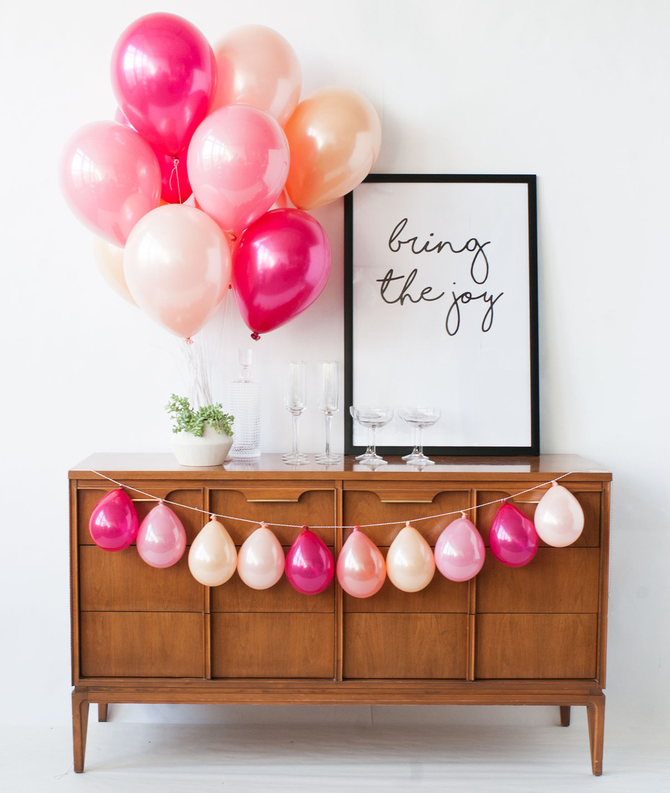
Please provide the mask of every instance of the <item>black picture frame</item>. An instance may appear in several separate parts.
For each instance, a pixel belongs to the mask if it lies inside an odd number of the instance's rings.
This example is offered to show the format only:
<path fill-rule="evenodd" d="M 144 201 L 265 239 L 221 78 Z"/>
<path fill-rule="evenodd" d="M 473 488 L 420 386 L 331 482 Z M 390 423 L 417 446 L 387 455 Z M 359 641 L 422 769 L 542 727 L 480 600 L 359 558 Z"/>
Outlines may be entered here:
<path fill-rule="evenodd" d="M 448 315 L 443 328 L 452 339 L 459 334 L 461 314 L 481 297 L 480 307 L 490 303 L 481 324 L 482 340 L 504 308 L 516 315 L 516 330 L 508 332 L 514 346 L 494 360 L 507 360 L 524 372 L 509 387 L 518 390 L 518 400 L 507 405 L 508 413 L 515 413 L 508 437 L 504 436 L 510 423 L 502 411 L 498 421 L 495 397 L 490 398 L 482 426 L 491 428 L 488 436 L 485 430 L 473 429 L 474 442 L 470 441 L 467 430 L 460 433 L 465 442 L 430 444 L 431 430 L 426 430 L 426 454 L 436 456 L 475 455 L 539 455 L 538 297 L 537 292 L 537 194 L 536 175 L 371 174 L 344 199 L 345 385 L 345 454 L 360 454 L 366 448 L 355 441 L 353 420 L 349 412 L 357 392 L 365 391 L 368 380 L 393 370 L 399 384 L 410 377 L 416 346 L 435 333 L 435 321 L 430 328 L 422 328 L 429 312 L 416 310 L 421 301 L 451 304 L 451 329 Z M 404 271 L 418 260 L 411 260 L 396 279 L 383 272 L 390 253 L 417 254 L 447 254 L 443 261 L 465 252 L 475 253 L 470 269 L 470 279 L 475 279 L 475 259 L 486 247 L 486 269 L 474 283 L 484 285 L 494 267 L 488 263 L 497 247 L 488 227 L 502 238 L 515 240 L 504 263 L 506 278 L 516 278 L 510 290 L 476 296 L 474 288 L 461 293 L 455 281 L 450 295 L 444 283 L 423 289 L 420 284 L 405 299 L 396 281 L 407 276 Z M 456 242 L 436 230 L 411 237 L 410 219 L 402 202 L 409 201 L 412 209 L 424 207 L 434 216 L 442 196 L 445 209 L 453 205 L 455 215 L 469 213 L 462 228 L 476 226 L 481 206 L 483 234 L 480 239 L 471 231 L 465 248 L 465 237 Z M 402 350 L 390 353 L 379 344 L 379 334 L 364 331 L 371 311 L 392 334 L 403 328 Z M 382 429 L 377 438 L 378 454 L 395 455 L 407 453 L 412 442 L 408 431 L 407 442 L 386 444 Z M 460 370 L 462 383 L 469 382 L 466 356 L 455 365 L 450 351 L 451 368 Z M 482 383 L 489 367 L 479 365 L 470 373 Z M 486 342 L 476 341 L 469 325 L 470 344 L 483 348 L 495 334 L 486 337 Z M 394 239 L 397 217 L 408 221 Z M 371 372 L 357 363 L 357 358 L 372 361 Z M 506 367 L 494 362 L 491 372 L 506 372 Z M 465 422 L 476 428 L 476 413 Z M 501 330 L 495 344 L 506 345 Z M 446 342 L 437 335 L 431 336 L 439 346 Z M 364 294 L 367 308 L 361 308 L 360 296 Z M 490 313 L 491 324 L 485 329 L 485 319 Z M 366 265 L 357 261 L 365 253 Z M 460 416 L 449 416 L 456 423 Z M 504 240 L 497 250 L 506 248 Z M 490 389 L 497 388 L 492 378 Z M 459 195 L 465 198 L 461 207 Z"/>

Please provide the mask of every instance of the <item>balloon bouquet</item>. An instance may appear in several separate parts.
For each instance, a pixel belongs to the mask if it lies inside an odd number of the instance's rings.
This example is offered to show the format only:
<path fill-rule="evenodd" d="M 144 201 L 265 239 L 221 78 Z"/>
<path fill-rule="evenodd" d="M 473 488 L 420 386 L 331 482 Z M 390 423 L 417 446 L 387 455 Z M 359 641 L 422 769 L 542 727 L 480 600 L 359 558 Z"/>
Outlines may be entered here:
<path fill-rule="evenodd" d="M 136 20 L 123 32 L 113 51 L 111 67 L 112 86 L 119 105 L 115 121 L 96 121 L 77 131 L 66 145 L 59 170 L 62 189 L 73 213 L 101 239 L 96 248 L 99 267 L 112 287 L 163 327 L 188 341 L 209 322 L 232 284 L 239 310 L 254 339 L 287 323 L 315 301 L 327 282 L 331 261 L 329 241 L 321 225 L 306 211 L 327 204 L 353 189 L 370 171 L 380 150 L 381 126 L 372 104 L 356 91 L 326 87 L 300 102 L 301 70 L 294 50 L 279 33 L 255 24 L 232 30 L 213 51 L 202 33 L 186 19 L 167 13 L 153 13 Z M 193 194 L 194 206 L 184 203 Z"/>

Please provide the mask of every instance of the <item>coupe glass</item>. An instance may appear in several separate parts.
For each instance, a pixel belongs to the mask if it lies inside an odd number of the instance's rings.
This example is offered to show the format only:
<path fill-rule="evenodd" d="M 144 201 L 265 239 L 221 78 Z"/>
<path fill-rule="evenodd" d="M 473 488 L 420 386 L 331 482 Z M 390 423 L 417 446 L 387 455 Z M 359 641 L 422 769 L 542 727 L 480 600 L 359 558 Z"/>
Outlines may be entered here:
<path fill-rule="evenodd" d="M 350 411 L 353 418 L 363 427 L 367 428 L 370 432 L 367 449 L 364 455 L 356 458 L 361 464 L 373 466 L 387 464 L 387 461 L 376 453 L 376 430 L 386 426 L 393 417 L 393 409 L 389 407 L 369 407 L 351 407 Z"/>
<path fill-rule="evenodd" d="M 317 400 L 317 406 L 325 415 L 325 453 L 316 456 L 316 461 L 322 464 L 333 464 L 341 462 L 341 456 L 331 453 L 331 425 L 333 415 L 339 411 L 339 390 L 338 363 L 333 361 L 319 363 L 319 392 Z"/>
<path fill-rule="evenodd" d="M 282 459 L 285 463 L 297 465 L 309 463 L 307 456 L 299 452 L 299 419 L 306 407 L 306 399 L 305 376 L 306 364 L 302 361 L 293 361 L 288 364 L 288 383 L 284 402 L 286 409 L 292 414 L 292 451 L 288 454 L 283 455 Z"/>
<path fill-rule="evenodd" d="M 397 410 L 397 415 L 406 423 L 414 429 L 418 431 L 418 451 L 415 446 L 416 455 L 413 451 L 406 459 L 407 464 L 420 466 L 431 465 L 435 462 L 423 454 L 423 430 L 434 425 L 441 418 L 441 410 L 437 407 L 431 406 L 429 407 L 402 407 Z"/>

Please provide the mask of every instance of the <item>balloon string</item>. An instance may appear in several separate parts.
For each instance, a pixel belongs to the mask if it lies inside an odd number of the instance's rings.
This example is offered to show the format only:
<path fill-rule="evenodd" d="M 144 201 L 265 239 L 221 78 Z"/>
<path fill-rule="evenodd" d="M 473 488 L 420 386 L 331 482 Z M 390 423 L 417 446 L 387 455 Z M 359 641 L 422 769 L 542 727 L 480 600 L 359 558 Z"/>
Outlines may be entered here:
<path fill-rule="evenodd" d="M 169 189 L 172 190 L 172 183 L 173 175 L 176 179 L 178 196 L 179 200 L 179 204 L 182 204 L 182 201 L 180 187 L 178 171 L 179 159 L 175 157 L 173 159 L 173 169 L 170 175 L 169 184 Z"/>
<path fill-rule="evenodd" d="M 408 521 L 401 520 L 377 523 L 350 525 L 329 525 L 311 526 L 312 529 L 345 529 L 368 528 L 397 525 L 405 522 L 410 523 L 461 514 L 492 505 L 503 503 L 530 492 L 547 487 L 560 480 L 578 472 L 568 472 L 548 481 L 519 492 L 514 495 L 480 504 L 475 507 L 470 507 L 443 513 L 415 518 Z M 194 511 L 203 514 L 241 522 L 286 528 L 305 529 L 303 524 L 288 524 L 268 522 L 261 522 L 257 520 L 221 514 L 164 499 L 159 499 L 153 495 L 113 479 L 102 473 L 92 469 L 85 469 L 86 471 L 97 475 L 115 484 L 119 487 L 139 493 L 152 499 L 159 500 L 163 503 Z"/>

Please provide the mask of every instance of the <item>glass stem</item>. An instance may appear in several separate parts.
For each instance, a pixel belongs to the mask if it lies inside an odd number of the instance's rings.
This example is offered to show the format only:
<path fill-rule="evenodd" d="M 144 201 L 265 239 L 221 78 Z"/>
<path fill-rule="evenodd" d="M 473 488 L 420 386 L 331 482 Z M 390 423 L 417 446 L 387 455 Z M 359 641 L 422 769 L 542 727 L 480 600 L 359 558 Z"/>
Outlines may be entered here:
<path fill-rule="evenodd" d="M 330 444 L 332 415 L 326 412 L 325 417 L 325 456 L 330 459 Z"/>
<path fill-rule="evenodd" d="M 421 425 L 418 429 L 419 439 L 419 455 L 423 457 L 423 428 Z"/>
<path fill-rule="evenodd" d="M 292 413 L 293 420 L 292 429 L 293 429 L 292 436 L 292 455 L 296 458 L 299 454 L 299 421 L 300 413 Z"/>
<path fill-rule="evenodd" d="M 374 457 L 376 454 L 376 427 L 372 427 L 371 431 L 372 435 L 371 452 Z"/>

